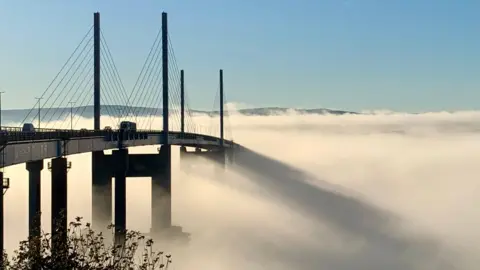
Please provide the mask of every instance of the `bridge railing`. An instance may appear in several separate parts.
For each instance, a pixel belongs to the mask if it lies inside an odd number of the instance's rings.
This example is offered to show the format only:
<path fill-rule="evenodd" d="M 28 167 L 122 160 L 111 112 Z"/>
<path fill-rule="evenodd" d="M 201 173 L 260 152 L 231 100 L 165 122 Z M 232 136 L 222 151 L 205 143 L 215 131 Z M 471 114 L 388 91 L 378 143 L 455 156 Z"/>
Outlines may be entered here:
<path fill-rule="evenodd" d="M 3 133 L 6 132 L 22 132 L 22 127 L 16 127 L 6 126 L 2 126 L 0 129 Z M 47 132 L 58 131 L 58 129 L 54 129 L 40 128 L 36 128 L 35 131 L 42 132 Z"/>
<path fill-rule="evenodd" d="M 107 141 L 143 140 L 147 139 L 152 135 L 162 136 L 163 132 L 162 130 L 130 130 L 132 131 L 114 129 L 92 130 L 83 129 L 79 130 L 63 129 L 36 129 L 33 131 L 22 131 L 22 128 L 18 127 L 1 127 L 0 132 L 0 144 L 3 145 L 7 143 L 20 143 L 26 141 L 57 140 L 68 140 L 77 138 L 87 138 L 102 137 Z M 219 138 L 213 136 L 193 133 L 182 133 L 178 131 L 170 131 L 170 139 L 180 139 L 191 140 L 196 144 L 201 144 L 204 142 L 219 143 Z M 224 144 L 228 145 L 234 143 L 225 139 Z"/>
<path fill-rule="evenodd" d="M 0 132 L 1 141 L 8 141 L 12 142 L 19 141 L 25 141 L 64 139 L 68 139 L 78 137 L 88 137 L 103 136 L 106 132 L 103 130 L 91 130 L 83 129 L 79 130 L 49 129 L 36 129 L 33 131 L 22 131 L 22 128 L 16 127 L 1 127 Z"/>

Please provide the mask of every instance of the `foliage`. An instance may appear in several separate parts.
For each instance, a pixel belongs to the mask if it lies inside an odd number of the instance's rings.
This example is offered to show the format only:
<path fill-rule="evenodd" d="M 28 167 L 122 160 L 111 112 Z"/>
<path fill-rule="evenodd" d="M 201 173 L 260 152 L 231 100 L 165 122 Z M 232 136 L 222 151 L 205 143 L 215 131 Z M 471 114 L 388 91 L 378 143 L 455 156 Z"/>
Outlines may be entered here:
<path fill-rule="evenodd" d="M 163 269 L 167 269 L 171 263 L 171 257 L 161 252 L 156 252 L 152 249 L 154 243 L 152 239 L 147 239 L 138 232 L 127 230 L 125 234 L 125 245 L 116 245 L 113 240 L 109 246 L 104 243 L 109 242 L 104 236 L 102 232 L 97 233 L 91 227 L 89 223 L 82 224 L 82 218 L 78 217 L 72 222 L 70 222 L 67 232 L 67 240 L 55 247 L 52 247 L 51 242 L 52 238 L 56 240 L 57 235 L 53 236 L 51 234 L 42 232 L 40 236 L 36 237 L 31 237 L 27 240 L 20 242 L 20 246 L 9 259 L 4 251 L 4 264 L 2 269 L 8 270 L 27 269 L 76 269 L 80 270 L 135 269 L 144 270 Z M 113 237 L 114 225 L 109 225 L 108 228 L 112 233 Z"/>

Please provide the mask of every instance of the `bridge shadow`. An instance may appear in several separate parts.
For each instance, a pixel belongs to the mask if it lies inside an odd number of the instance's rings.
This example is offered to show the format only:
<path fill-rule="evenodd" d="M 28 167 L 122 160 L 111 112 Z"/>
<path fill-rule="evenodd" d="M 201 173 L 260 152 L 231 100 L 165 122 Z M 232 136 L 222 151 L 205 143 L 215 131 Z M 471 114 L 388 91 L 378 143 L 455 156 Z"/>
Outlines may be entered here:
<path fill-rule="evenodd" d="M 354 251 L 329 250 L 328 248 L 318 249 L 305 247 L 297 249 L 287 245 L 282 246 L 263 243 L 262 250 L 262 255 L 272 253 L 272 259 L 278 259 L 279 255 L 292 266 L 301 269 L 316 269 L 327 267 L 326 269 L 361 269 L 378 270 L 389 269 L 393 270 L 420 269 L 456 269 L 444 259 L 440 259 L 442 246 L 435 240 L 425 236 L 409 235 L 399 229 L 401 219 L 389 211 L 376 207 L 358 196 L 353 195 L 343 189 L 318 179 L 314 176 L 292 166 L 276 160 L 247 148 L 241 148 L 235 155 L 235 169 L 266 190 L 272 195 L 280 198 L 287 205 L 316 221 L 320 224 L 325 224 L 330 228 L 344 236 L 361 240 L 362 245 Z M 319 231 L 309 232 L 311 239 L 318 239 L 319 244 L 325 240 L 325 233 Z M 307 181 L 315 181 L 315 186 Z"/>

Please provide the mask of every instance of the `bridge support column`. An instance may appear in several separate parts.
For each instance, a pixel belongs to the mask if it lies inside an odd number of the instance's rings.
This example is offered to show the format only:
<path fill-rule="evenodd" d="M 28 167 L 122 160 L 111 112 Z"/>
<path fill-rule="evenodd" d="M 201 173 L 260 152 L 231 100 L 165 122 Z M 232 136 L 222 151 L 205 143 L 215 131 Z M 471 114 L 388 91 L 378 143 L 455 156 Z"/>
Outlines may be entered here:
<path fill-rule="evenodd" d="M 115 184 L 114 193 L 114 207 L 115 215 L 114 213 L 115 237 L 115 243 L 123 245 L 125 240 L 126 224 L 126 177 L 128 170 L 128 149 L 120 149 L 118 150 L 114 150 L 112 154 L 114 169 Z"/>
<path fill-rule="evenodd" d="M 221 170 L 223 172 L 226 168 L 226 152 L 224 148 L 223 148 L 212 153 L 212 158 L 215 163 L 217 163 L 219 170 Z"/>
<path fill-rule="evenodd" d="M 151 233 L 157 233 L 165 229 L 170 228 L 172 224 L 171 221 L 171 145 L 163 145 L 160 147 L 158 168 L 152 177 L 152 185 L 151 189 L 152 203 L 152 224 Z"/>
<path fill-rule="evenodd" d="M 44 163 L 43 159 L 38 161 L 31 161 L 26 163 L 26 168 L 29 174 L 29 212 L 28 216 L 29 220 L 29 236 L 36 238 L 40 237 L 41 233 L 41 172 L 44 167 Z"/>
<path fill-rule="evenodd" d="M 230 164 L 234 164 L 234 160 L 235 156 L 234 153 L 234 149 L 232 148 L 228 148 L 230 149 L 226 149 L 225 152 L 227 160 L 227 163 Z"/>
<path fill-rule="evenodd" d="M 52 159 L 50 166 L 52 179 L 51 188 L 51 204 L 52 226 L 51 230 L 52 236 L 52 252 L 54 253 L 61 254 L 68 251 L 66 248 L 67 240 L 67 231 L 68 227 L 67 216 L 67 170 L 69 169 L 70 165 L 65 157 L 60 157 Z"/>
<path fill-rule="evenodd" d="M 3 259 L 4 243 L 4 195 L 3 178 L 3 171 L 0 171 L 0 179 L 2 182 L 2 192 L 0 200 L 0 250 L 2 253 L 0 259 L 0 265 L 3 265 L 4 261 Z"/>
<path fill-rule="evenodd" d="M 97 231 L 107 231 L 107 226 L 112 223 L 112 172 L 111 165 L 109 161 L 110 156 L 105 155 L 102 151 L 92 152 L 92 226 Z"/>
<path fill-rule="evenodd" d="M 185 163 L 188 155 L 187 150 L 185 146 L 180 146 L 180 167 L 181 171 L 188 171 L 188 168 Z"/>

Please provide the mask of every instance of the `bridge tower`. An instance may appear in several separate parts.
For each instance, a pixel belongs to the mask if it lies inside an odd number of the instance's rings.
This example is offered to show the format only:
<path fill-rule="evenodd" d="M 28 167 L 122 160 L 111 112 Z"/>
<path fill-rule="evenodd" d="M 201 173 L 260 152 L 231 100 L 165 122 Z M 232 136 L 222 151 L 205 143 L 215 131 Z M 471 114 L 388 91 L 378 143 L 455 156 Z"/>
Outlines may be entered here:
<path fill-rule="evenodd" d="M 112 223 L 112 180 L 113 172 L 109 169 L 110 165 L 110 160 L 105 156 L 103 151 L 94 151 L 92 155 L 92 225 L 97 230 L 106 230 L 108 225 Z M 101 105 L 100 101 L 101 89 L 101 42 L 100 13 L 96 12 L 94 15 L 93 38 L 94 48 L 93 52 L 94 64 L 94 124 L 94 130 L 101 130 Z"/>
<path fill-rule="evenodd" d="M 115 220 L 115 237 L 117 244 L 122 244 L 125 238 L 124 232 L 126 228 L 126 177 L 140 177 L 151 176 L 151 215 L 152 221 L 150 233 L 156 236 L 161 235 L 172 227 L 171 218 L 171 146 L 169 140 L 169 90 L 168 49 L 168 38 L 167 13 L 163 12 L 162 15 L 162 80 L 163 84 L 162 91 L 163 100 L 162 109 L 163 124 L 162 145 L 160 146 L 158 154 L 128 154 L 128 149 L 122 149 L 114 150 L 111 159 L 115 167 L 114 171 L 115 183 L 115 200 L 114 204 Z"/>
<path fill-rule="evenodd" d="M 180 98 L 181 116 L 181 131 L 182 135 L 184 135 L 185 129 L 185 91 L 184 86 L 185 88 L 184 81 L 184 70 L 181 70 L 180 73 Z"/>
<path fill-rule="evenodd" d="M 224 141 L 224 101 L 223 82 L 223 71 L 221 68 L 219 72 L 219 76 L 220 100 L 220 108 L 219 112 L 220 118 L 220 146 L 223 147 Z"/>
<path fill-rule="evenodd" d="M 101 112 L 100 97 L 100 84 L 101 86 L 100 77 L 101 52 L 100 50 L 101 46 L 100 41 L 100 12 L 96 12 L 94 15 L 94 130 L 101 130 L 100 121 Z"/>
<path fill-rule="evenodd" d="M 162 107 L 163 129 L 163 143 L 159 150 L 159 165 L 161 168 L 156 175 L 152 176 L 151 185 L 152 199 L 151 203 L 152 207 L 152 220 L 151 229 L 152 233 L 157 233 L 171 226 L 171 146 L 169 140 L 169 73 L 168 64 L 169 60 L 168 41 L 168 26 L 167 13 L 163 12 L 162 15 L 162 79 L 163 85 L 162 89 L 163 101 Z"/>
<path fill-rule="evenodd" d="M 224 139 L 224 88 L 223 73 L 223 69 L 219 69 L 219 77 L 220 105 L 220 109 L 219 113 L 220 117 L 220 145 L 221 147 L 216 156 L 216 160 L 223 169 L 225 169 L 225 156 Z"/>
<path fill-rule="evenodd" d="M 126 228 L 126 177 L 152 177 L 151 184 L 152 199 L 151 204 L 151 213 L 152 217 L 151 232 L 156 233 L 162 232 L 171 227 L 171 146 L 169 140 L 169 95 L 168 44 L 167 13 L 162 12 L 162 75 L 163 85 L 162 89 L 163 101 L 163 132 L 161 140 L 163 144 L 159 147 L 159 154 L 129 154 L 128 149 L 124 148 L 113 150 L 112 155 L 105 155 L 102 151 L 92 152 L 92 223 L 96 230 L 105 229 L 112 220 L 112 209 L 115 214 L 115 238 L 118 244 L 122 244 L 125 238 L 124 232 Z M 94 73 L 94 95 L 96 99 L 94 103 L 94 126 L 96 130 L 100 129 L 100 104 L 99 100 L 100 90 L 100 64 L 99 59 L 100 29 L 99 14 L 95 12 L 94 17 Z M 113 210 L 112 206 L 112 177 L 114 177 L 115 184 Z"/>
<path fill-rule="evenodd" d="M 223 69 L 220 69 L 219 72 L 220 103 L 219 110 L 220 132 L 220 148 L 207 151 L 203 151 L 199 148 L 197 148 L 192 152 L 188 152 L 184 146 L 180 146 L 180 156 L 181 160 L 186 159 L 193 158 L 193 156 L 202 156 L 208 159 L 215 161 L 219 166 L 222 171 L 226 168 L 226 156 L 228 156 L 230 161 L 234 160 L 233 159 L 233 151 L 229 149 L 228 151 L 224 146 L 224 90 Z M 181 129 L 183 133 L 184 109 L 184 73 L 182 69 L 180 78 L 181 84 Z M 188 170 L 188 167 L 183 167 L 181 161 L 181 168 L 187 170 Z"/>
<path fill-rule="evenodd" d="M 185 128 L 185 91 L 184 74 L 184 70 L 180 70 L 180 98 L 181 124 L 181 132 L 182 136 L 184 136 Z M 185 158 L 185 154 L 187 151 L 185 146 L 180 146 L 180 159 Z M 180 166 L 182 166 L 182 163 L 180 163 Z"/>

